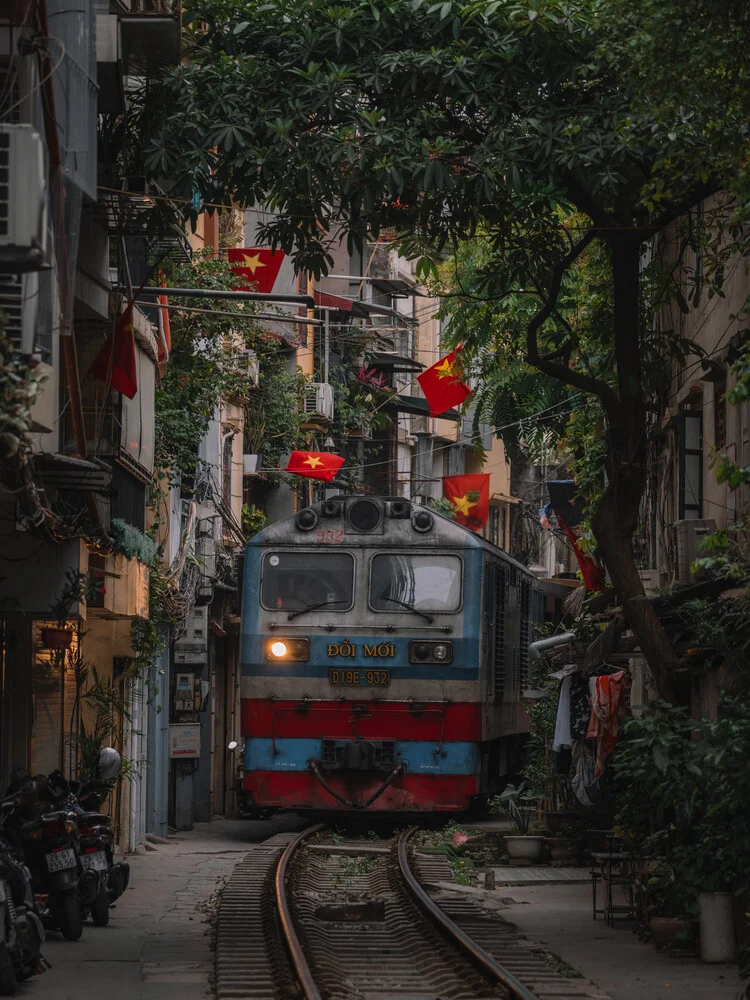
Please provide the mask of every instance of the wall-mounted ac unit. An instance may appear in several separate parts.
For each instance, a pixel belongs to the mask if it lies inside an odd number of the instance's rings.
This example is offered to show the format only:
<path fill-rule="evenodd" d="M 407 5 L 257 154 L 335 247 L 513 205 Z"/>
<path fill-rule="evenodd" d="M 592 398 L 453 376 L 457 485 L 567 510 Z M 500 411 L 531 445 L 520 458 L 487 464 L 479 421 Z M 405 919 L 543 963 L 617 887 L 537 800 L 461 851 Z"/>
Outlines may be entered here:
<path fill-rule="evenodd" d="M 188 619 L 183 636 L 174 643 L 174 664 L 204 664 L 208 662 L 208 606 L 194 608 Z"/>
<path fill-rule="evenodd" d="M 31 125 L 0 123 L 0 270 L 19 272 L 39 270 L 47 265 L 47 209 L 44 147 L 40 136 Z"/>
<path fill-rule="evenodd" d="M 687 519 L 675 522 L 673 526 L 675 545 L 675 578 L 677 582 L 688 584 L 696 580 L 690 569 L 693 562 L 702 555 L 697 546 L 703 537 L 715 533 L 717 529 L 715 519 Z"/>
<path fill-rule="evenodd" d="M 303 398 L 303 413 L 311 418 L 329 422 L 333 420 L 334 411 L 333 398 L 333 389 L 331 385 L 326 383 L 313 383 L 307 389 Z"/>
<path fill-rule="evenodd" d="M 238 370 L 245 374 L 252 385 L 257 386 L 259 379 L 259 359 L 254 351 L 249 350 L 240 352 L 234 357 L 234 363 Z"/>
<path fill-rule="evenodd" d="M 32 356 L 35 352 L 35 339 L 37 324 L 39 297 L 39 276 L 35 273 L 20 274 L 0 271 L 0 309 L 4 314 L 6 319 L 5 332 L 17 353 Z M 0 181 L 0 192 L 3 187 Z"/>

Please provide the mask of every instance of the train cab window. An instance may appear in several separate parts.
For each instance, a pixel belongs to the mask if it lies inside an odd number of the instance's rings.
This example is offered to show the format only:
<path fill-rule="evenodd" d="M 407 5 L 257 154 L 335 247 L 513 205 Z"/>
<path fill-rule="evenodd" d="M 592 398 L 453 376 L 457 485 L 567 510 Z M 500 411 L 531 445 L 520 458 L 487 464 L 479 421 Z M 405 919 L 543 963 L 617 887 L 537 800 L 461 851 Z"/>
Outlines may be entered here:
<path fill-rule="evenodd" d="M 344 611 L 351 608 L 353 601 L 354 579 L 354 559 L 351 554 L 343 552 L 301 552 L 280 551 L 266 553 L 263 559 L 260 592 L 262 606 L 269 610 L 283 610 L 296 611 L 305 609 L 324 608 L 328 611 Z"/>
<path fill-rule="evenodd" d="M 370 606 L 376 611 L 398 611 L 399 606 L 420 611 L 449 612 L 458 610 L 461 605 L 461 560 L 458 556 L 434 554 L 378 554 L 372 559 L 370 581 Z"/>

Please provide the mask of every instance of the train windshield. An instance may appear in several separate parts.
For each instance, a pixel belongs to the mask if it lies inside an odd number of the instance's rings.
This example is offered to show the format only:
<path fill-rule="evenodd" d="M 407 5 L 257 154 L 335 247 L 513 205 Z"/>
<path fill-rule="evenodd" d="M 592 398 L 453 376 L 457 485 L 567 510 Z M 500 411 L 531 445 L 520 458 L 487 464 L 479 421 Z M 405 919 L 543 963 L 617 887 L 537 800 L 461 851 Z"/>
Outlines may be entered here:
<path fill-rule="evenodd" d="M 374 610 L 394 612 L 399 605 L 422 611 L 449 612 L 458 610 L 461 604 L 461 559 L 452 555 L 426 554 L 379 554 L 372 559 L 370 586 L 370 605 Z"/>
<path fill-rule="evenodd" d="M 335 611 L 346 611 L 352 606 L 354 581 L 354 560 L 352 554 L 340 552 L 296 552 L 281 551 L 266 553 L 263 562 L 260 593 L 262 607 L 271 610 L 286 610 L 295 611 L 316 606 Z"/>

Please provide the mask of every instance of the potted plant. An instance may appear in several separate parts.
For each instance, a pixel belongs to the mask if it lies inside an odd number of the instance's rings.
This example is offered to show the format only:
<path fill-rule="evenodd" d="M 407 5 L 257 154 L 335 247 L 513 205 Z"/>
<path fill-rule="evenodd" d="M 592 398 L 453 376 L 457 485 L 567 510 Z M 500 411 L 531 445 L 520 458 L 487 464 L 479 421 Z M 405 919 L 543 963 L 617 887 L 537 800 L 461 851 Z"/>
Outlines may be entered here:
<path fill-rule="evenodd" d="M 504 837 L 507 851 L 510 859 L 531 861 L 538 860 L 542 853 L 544 842 L 544 834 L 529 833 L 532 817 L 531 809 L 542 797 L 539 793 L 526 790 L 526 783 L 524 781 L 517 787 L 510 783 L 499 796 L 494 796 L 489 803 L 490 811 L 495 814 L 504 813 L 513 821 L 514 827 L 511 833 Z"/>
<path fill-rule="evenodd" d="M 83 601 L 92 600 L 96 594 L 105 592 L 99 578 L 93 572 L 85 573 L 68 570 L 66 583 L 58 597 L 50 606 L 56 622 L 55 627 L 45 627 L 41 629 L 41 638 L 45 647 L 52 650 L 64 650 L 70 648 L 74 631 L 67 626 L 73 606 Z"/>

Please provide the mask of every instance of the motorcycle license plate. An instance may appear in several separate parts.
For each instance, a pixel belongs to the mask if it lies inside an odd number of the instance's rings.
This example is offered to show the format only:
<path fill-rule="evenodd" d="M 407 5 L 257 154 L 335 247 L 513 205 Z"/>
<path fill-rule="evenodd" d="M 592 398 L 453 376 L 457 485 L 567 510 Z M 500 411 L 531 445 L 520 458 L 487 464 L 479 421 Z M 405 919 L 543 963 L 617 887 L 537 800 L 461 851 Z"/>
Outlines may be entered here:
<path fill-rule="evenodd" d="M 46 855 L 46 861 L 48 869 L 51 873 L 69 869 L 76 867 L 76 859 L 74 849 L 63 849 Z"/>
<path fill-rule="evenodd" d="M 105 851 L 97 851 L 82 855 L 81 860 L 82 865 L 85 870 L 106 871 L 108 867 Z"/>

